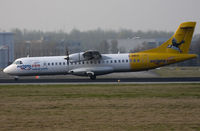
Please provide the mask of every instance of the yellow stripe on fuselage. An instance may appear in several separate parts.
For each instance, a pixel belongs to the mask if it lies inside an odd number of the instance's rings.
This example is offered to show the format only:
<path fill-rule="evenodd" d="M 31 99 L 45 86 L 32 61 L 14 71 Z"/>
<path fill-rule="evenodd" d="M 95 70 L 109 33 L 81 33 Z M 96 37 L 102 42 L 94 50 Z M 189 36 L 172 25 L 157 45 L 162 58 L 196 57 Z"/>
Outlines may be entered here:
<path fill-rule="evenodd" d="M 130 63 L 130 67 L 132 71 L 138 71 L 151 69 L 175 63 L 186 60 L 190 59 L 195 58 L 198 56 L 194 54 L 181 54 L 163 53 L 130 53 L 129 56 Z"/>

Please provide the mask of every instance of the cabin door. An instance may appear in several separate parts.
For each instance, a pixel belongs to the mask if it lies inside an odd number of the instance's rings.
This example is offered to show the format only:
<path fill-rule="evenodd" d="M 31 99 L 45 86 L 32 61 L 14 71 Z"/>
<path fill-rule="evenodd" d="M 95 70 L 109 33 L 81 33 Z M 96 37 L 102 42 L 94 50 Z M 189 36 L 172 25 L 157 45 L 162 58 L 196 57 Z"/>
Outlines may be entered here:
<path fill-rule="evenodd" d="M 143 54 L 141 59 L 142 67 L 143 68 L 145 69 L 148 68 L 149 61 L 149 57 L 148 54 L 144 54 L 144 56 Z"/>

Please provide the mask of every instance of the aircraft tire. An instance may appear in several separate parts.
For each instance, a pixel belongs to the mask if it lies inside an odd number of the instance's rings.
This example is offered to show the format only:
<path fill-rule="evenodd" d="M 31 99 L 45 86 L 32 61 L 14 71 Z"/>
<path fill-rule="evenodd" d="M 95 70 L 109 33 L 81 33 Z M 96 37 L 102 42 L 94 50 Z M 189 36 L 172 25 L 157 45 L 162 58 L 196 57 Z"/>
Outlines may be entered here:
<path fill-rule="evenodd" d="M 97 79 L 96 78 L 96 75 L 90 75 L 90 79 L 93 80 Z"/>
<path fill-rule="evenodd" d="M 16 77 L 15 76 L 14 80 L 17 81 L 20 79 Z"/>

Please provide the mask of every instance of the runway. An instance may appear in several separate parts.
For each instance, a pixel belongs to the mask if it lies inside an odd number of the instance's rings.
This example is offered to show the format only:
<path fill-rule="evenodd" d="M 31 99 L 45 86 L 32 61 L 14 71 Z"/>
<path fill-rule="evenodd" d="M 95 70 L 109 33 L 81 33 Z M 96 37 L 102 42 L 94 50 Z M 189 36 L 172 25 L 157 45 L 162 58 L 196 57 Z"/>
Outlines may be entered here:
<path fill-rule="evenodd" d="M 16 81 L 13 79 L 0 79 L 0 85 L 3 84 L 93 84 L 97 83 L 101 84 L 118 83 L 133 83 L 131 84 L 138 83 L 200 83 L 200 77 L 171 77 L 169 78 L 118 78 L 100 78 L 95 80 L 91 80 L 87 78 L 81 78 L 75 79 L 77 78 L 59 79 L 52 78 L 44 79 L 35 79 L 31 78 L 27 79 L 20 79 L 17 81 Z"/>

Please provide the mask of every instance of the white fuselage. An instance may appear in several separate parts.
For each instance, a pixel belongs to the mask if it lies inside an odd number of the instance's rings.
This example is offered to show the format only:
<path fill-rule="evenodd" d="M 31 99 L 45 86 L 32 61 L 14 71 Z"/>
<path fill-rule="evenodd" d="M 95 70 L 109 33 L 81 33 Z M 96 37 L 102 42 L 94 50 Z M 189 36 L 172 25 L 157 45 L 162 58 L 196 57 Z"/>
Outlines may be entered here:
<path fill-rule="evenodd" d="M 126 54 L 103 54 L 101 59 L 97 60 L 91 60 L 75 62 L 69 62 L 64 58 L 67 56 L 62 56 L 36 57 L 32 57 L 20 58 L 16 60 L 15 61 L 15 62 L 6 68 L 5 67 L 4 72 L 11 75 L 19 76 L 23 76 L 44 75 L 55 75 L 70 74 L 83 76 L 87 76 L 87 72 L 92 72 L 96 75 L 101 75 L 110 73 L 115 72 L 122 72 L 131 71 L 129 58 L 129 54 L 128 53 Z"/>

